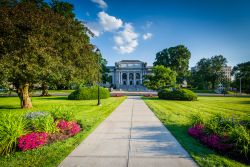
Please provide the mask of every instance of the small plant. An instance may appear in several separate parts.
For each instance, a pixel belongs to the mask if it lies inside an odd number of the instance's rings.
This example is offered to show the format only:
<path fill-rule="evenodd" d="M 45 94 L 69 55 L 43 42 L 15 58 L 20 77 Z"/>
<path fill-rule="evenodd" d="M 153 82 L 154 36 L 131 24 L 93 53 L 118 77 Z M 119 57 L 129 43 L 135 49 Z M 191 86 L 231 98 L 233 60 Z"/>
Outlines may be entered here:
<path fill-rule="evenodd" d="M 15 150 L 16 148 L 17 143 L 17 139 L 22 135 L 26 134 L 27 130 L 26 132 L 25 127 L 27 126 L 27 122 L 23 115 L 11 114 L 2 114 L 0 120 L 0 154 L 3 155 L 9 154 Z"/>
<path fill-rule="evenodd" d="M 58 106 L 60 107 L 54 107 L 54 108 L 51 112 L 51 113 L 55 120 L 63 120 L 70 121 L 75 120 L 75 116 L 74 113 L 67 108 L 63 106 Z"/>
<path fill-rule="evenodd" d="M 48 140 L 48 134 L 44 132 L 40 132 L 36 133 L 37 132 L 34 132 L 30 133 L 20 137 L 18 140 L 18 148 L 22 151 L 30 150 L 36 148 L 40 147 L 46 144 Z"/>
<path fill-rule="evenodd" d="M 229 132 L 230 139 L 235 143 L 235 152 L 243 155 L 248 159 L 250 156 L 250 134 L 248 129 L 241 125 L 237 125 L 237 126 L 232 127 Z"/>
<path fill-rule="evenodd" d="M 80 127 L 76 122 L 70 121 L 69 122 L 64 120 L 60 120 L 57 125 L 57 126 L 61 131 L 62 133 L 72 136 L 80 132 L 81 128 Z"/>
<path fill-rule="evenodd" d="M 53 133 L 58 131 L 56 124 L 54 121 L 54 119 L 51 115 L 51 114 L 44 112 L 31 112 L 33 113 L 26 114 L 25 117 L 27 118 L 28 122 L 28 129 L 35 132 L 40 132 Z"/>

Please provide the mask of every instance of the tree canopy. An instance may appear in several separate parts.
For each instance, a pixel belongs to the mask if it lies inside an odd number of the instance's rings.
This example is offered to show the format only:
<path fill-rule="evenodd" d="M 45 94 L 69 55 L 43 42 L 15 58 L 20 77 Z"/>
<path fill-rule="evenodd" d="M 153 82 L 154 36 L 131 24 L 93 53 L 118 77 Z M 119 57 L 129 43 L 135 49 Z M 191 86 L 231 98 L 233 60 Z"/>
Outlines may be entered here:
<path fill-rule="evenodd" d="M 189 60 L 191 56 L 191 54 L 189 50 L 183 45 L 179 45 L 177 46 L 164 49 L 156 54 L 156 61 L 153 63 L 155 67 L 157 65 L 162 65 L 169 68 L 177 73 L 177 81 L 180 83 L 184 80 L 187 75 L 187 73 L 189 65 Z"/>
<path fill-rule="evenodd" d="M 241 84 L 242 90 L 246 92 L 246 93 L 250 93 L 250 61 L 247 62 L 238 64 L 233 68 L 232 73 L 235 77 L 235 85 L 239 91 L 240 88 L 240 81 L 241 79 Z"/>
<path fill-rule="evenodd" d="M 202 58 L 196 65 L 192 71 L 192 77 L 193 85 L 198 86 L 199 89 L 208 89 L 210 86 L 211 84 L 211 88 L 214 89 L 216 84 L 219 83 L 225 82 L 226 80 L 226 78 L 222 69 L 224 67 L 227 65 L 227 61 L 226 58 L 221 55 L 217 55 L 210 58 Z"/>
<path fill-rule="evenodd" d="M 25 0 L 27 1 L 22 1 L 13 6 L 7 5 L 1 5 L 0 10 L 0 65 L 1 82 L 9 83 L 13 85 L 16 89 L 23 108 L 31 108 L 32 104 L 29 95 L 29 91 L 31 84 L 40 83 L 51 81 L 64 83 L 79 82 L 91 83 L 97 80 L 98 65 L 97 61 L 98 55 L 93 51 L 94 47 L 90 42 L 87 34 L 89 30 L 79 21 L 72 16 L 63 15 L 71 10 L 68 10 L 64 13 L 59 12 L 59 8 L 55 10 L 42 0 Z"/>
<path fill-rule="evenodd" d="M 145 78 L 144 84 L 148 89 L 157 90 L 162 89 L 160 88 L 170 87 L 174 85 L 176 81 L 176 75 L 177 75 L 175 71 L 173 71 L 169 68 L 167 68 L 162 65 L 156 65 L 158 66 L 154 66 L 152 70 L 152 74 L 150 75 L 146 75 Z"/>

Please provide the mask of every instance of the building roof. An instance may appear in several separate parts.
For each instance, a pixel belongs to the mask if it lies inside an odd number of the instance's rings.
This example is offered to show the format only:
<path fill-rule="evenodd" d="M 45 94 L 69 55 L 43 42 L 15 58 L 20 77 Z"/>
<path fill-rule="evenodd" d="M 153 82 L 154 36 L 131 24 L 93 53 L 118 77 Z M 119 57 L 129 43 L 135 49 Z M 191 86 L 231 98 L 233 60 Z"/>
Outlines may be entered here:
<path fill-rule="evenodd" d="M 139 60 L 120 60 L 122 61 L 118 61 L 121 62 L 143 62 Z"/>

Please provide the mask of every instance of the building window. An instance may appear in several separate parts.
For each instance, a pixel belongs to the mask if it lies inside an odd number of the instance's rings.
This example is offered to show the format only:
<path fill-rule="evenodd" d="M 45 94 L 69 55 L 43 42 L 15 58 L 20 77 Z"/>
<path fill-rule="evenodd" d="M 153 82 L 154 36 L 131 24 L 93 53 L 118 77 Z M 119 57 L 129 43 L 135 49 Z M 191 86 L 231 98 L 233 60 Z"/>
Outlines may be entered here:
<path fill-rule="evenodd" d="M 133 85 L 133 81 L 131 79 L 130 84 L 131 85 Z"/>
<path fill-rule="evenodd" d="M 133 80 L 134 77 L 132 72 L 131 74 L 130 72 L 129 76 L 129 80 Z"/>
<path fill-rule="evenodd" d="M 140 79 L 140 74 L 138 73 L 136 73 L 136 79 Z"/>
<path fill-rule="evenodd" d="M 125 80 L 127 79 L 127 74 L 125 73 L 122 74 L 122 79 Z"/>

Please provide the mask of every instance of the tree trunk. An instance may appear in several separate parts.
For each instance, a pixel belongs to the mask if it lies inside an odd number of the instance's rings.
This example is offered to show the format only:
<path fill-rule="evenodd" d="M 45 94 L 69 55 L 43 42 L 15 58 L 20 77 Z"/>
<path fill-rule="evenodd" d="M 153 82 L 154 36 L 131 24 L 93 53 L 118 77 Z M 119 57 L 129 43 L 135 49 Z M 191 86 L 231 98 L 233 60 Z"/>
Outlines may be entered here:
<path fill-rule="evenodd" d="M 46 83 L 42 83 L 42 92 L 41 96 L 50 96 L 48 92 L 48 85 Z"/>
<path fill-rule="evenodd" d="M 29 84 L 27 83 L 23 84 L 25 85 L 20 85 L 18 88 L 17 92 L 20 99 L 21 104 L 21 108 L 32 108 L 32 104 L 31 99 L 29 96 Z"/>

